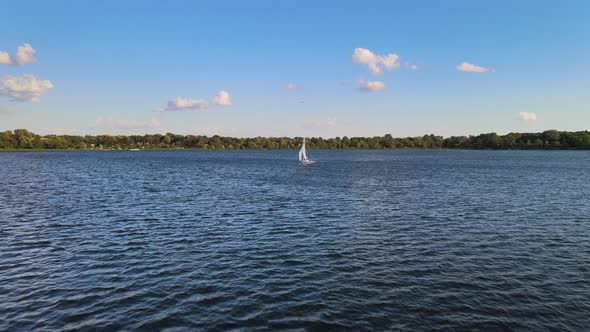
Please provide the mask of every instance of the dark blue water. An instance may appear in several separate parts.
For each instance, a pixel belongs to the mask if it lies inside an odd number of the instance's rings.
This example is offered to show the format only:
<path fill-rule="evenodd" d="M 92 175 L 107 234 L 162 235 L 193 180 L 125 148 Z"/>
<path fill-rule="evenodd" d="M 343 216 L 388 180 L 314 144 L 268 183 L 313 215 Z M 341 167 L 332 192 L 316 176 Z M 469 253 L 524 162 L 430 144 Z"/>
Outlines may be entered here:
<path fill-rule="evenodd" d="M 113 152 L 0 153 L 0 331 L 41 330 L 267 330 L 290 329 L 317 330 L 461 330 L 582 331 L 590 329 L 590 152 L 546 151 L 310 151 L 317 164 L 303 167 L 296 162 L 296 151 L 125 151 Z"/>

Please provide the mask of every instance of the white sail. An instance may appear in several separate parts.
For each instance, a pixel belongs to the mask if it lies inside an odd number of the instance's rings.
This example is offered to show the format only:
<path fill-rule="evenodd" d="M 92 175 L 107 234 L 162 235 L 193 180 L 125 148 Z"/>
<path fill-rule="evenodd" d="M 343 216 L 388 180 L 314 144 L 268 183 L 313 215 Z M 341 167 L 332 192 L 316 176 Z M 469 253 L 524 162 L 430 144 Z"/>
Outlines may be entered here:
<path fill-rule="evenodd" d="M 302 146 L 300 150 L 299 151 L 299 161 L 309 160 L 308 159 L 306 153 L 305 142 L 305 138 L 304 138 Z"/>
<path fill-rule="evenodd" d="M 308 159 L 306 152 L 305 142 L 305 138 L 304 137 L 303 142 L 301 148 L 299 151 L 299 162 L 300 160 L 301 164 L 306 165 L 315 163 L 315 161 L 311 160 Z"/>

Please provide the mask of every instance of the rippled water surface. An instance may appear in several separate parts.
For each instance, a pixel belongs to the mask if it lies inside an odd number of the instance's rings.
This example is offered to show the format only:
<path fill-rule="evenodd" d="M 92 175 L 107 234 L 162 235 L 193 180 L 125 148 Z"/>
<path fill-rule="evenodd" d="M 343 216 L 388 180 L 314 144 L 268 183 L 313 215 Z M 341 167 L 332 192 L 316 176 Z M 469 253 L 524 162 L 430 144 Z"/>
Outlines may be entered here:
<path fill-rule="evenodd" d="M 590 151 L 310 151 L 317 164 L 301 166 L 295 161 L 297 151 L 122 151 L 118 152 L 44 152 L 0 154 L 0 331 L 40 330 L 276 330 L 280 329 L 337 330 L 479 330 L 590 331 Z"/>

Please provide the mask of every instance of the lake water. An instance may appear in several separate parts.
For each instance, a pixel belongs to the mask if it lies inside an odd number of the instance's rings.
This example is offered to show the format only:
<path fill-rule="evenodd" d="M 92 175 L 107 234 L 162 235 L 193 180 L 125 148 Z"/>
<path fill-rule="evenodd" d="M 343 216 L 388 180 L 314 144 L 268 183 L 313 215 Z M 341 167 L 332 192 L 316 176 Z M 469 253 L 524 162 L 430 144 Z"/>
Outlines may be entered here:
<path fill-rule="evenodd" d="M 335 330 L 484 330 L 581 331 L 590 329 L 590 151 L 310 151 L 314 165 L 299 166 L 296 151 L 117 151 L 109 152 L 56 152 L 0 153 L 0 331 L 41 330 L 276 330 L 280 329 Z"/>

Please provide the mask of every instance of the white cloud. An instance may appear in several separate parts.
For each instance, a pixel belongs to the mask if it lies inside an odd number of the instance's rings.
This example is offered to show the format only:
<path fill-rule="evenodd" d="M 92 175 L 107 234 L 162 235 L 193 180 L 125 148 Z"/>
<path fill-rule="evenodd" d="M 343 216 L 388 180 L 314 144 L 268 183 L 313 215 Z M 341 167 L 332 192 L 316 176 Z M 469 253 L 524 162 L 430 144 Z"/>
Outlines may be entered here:
<path fill-rule="evenodd" d="M 381 74 L 385 70 L 391 71 L 400 67 L 399 58 L 397 54 L 393 53 L 382 55 L 377 55 L 371 51 L 367 49 L 361 48 L 356 48 L 353 53 L 352 58 L 354 62 L 361 64 L 366 65 L 373 74 L 377 75 Z"/>
<path fill-rule="evenodd" d="M 363 91 L 372 92 L 385 91 L 387 88 L 384 82 L 380 81 L 369 81 L 359 80 L 358 82 L 360 86 L 359 85 L 359 89 Z"/>
<path fill-rule="evenodd" d="M 38 102 L 41 95 L 54 87 L 51 81 L 47 80 L 38 80 L 31 74 L 26 74 L 22 76 L 13 76 L 7 75 L 0 78 L 0 96 L 6 96 L 10 98 L 14 101 L 23 101 Z"/>
<path fill-rule="evenodd" d="M 15 57 L 11 57 L 9 53 L 0 50 L 0 64 L 5 64 L 22 65 L 34 63 L 38 62 L 34 55 L 37 51 L 29 44 L 25 43 L 17 48 L 17 51 Z"/>
<path fill-rule="evenodd" d="M 168 102 L 168 106 L 163 110 L 168 111 L 188 111 L 205 110 L 208 106 L 208 102 L 201 98 L 195 99 L 178 97 Z"/>
<path fill-rule="evenodd" d="M 2 51 L 0 51 L 0 64 L 11 64 L 13 63 L 9 53 Z"/>
<path fill-rule="evenodd" d="M 103 116 L 97 118 L 96 125 L 101 126 L 122 129 L 127 129 L 150 128 L 155 128 L 160 127 L 161 124 L 159 120 L 154 118 L 147 120 L 135 120 L 119 119 L 115 119 L 111 117 L 101 117 Z"/>
<path fill-rule="evenodd" d="M 213 98 L 212 103 L 215 105 L 226 106 L 230 106 L 232 105 L 229 93 L 228 92 L 224 90 L 220 90 L 217 95 Z"/>
<path fill-rule="evenodd" d="M 409 62 L 405 62 L 405 67 L 411 70 L 417 70 L 420 68 L 415 64 L 413 64 Z"/>
<path fill-rule="evenodd" d="M 32 48 L 33 47 L 29 44 L 25 43 L 17 48 L 16 59 L 16 63 L 19 65 L 29 64 L 38 62 L 36 58 L 34 58 L 34 54 L 36 53 L 36 50 Z"/>
<path fill-rule="evenodd" d="M 464 62 L 459 65 L 455 68 L 459 71 L 465 72 L 480 73 L 493 72 L 494 70 L 490 68 L 483 67 L 473 64 L 466 62 Z"/>
<path fill-rule="evenodd" d="M 537 114 L 532 112 L 520 112 L 519 115 L 520 120 L 525 121 L 533 121 L 537 120 Z"/>
<path fill-rule="evenodd" d="M 292 83 L 290 83 L 286 85 L 285 89 L 288 90 L 297 90 L 299 88 L 296 84 Z"/>

